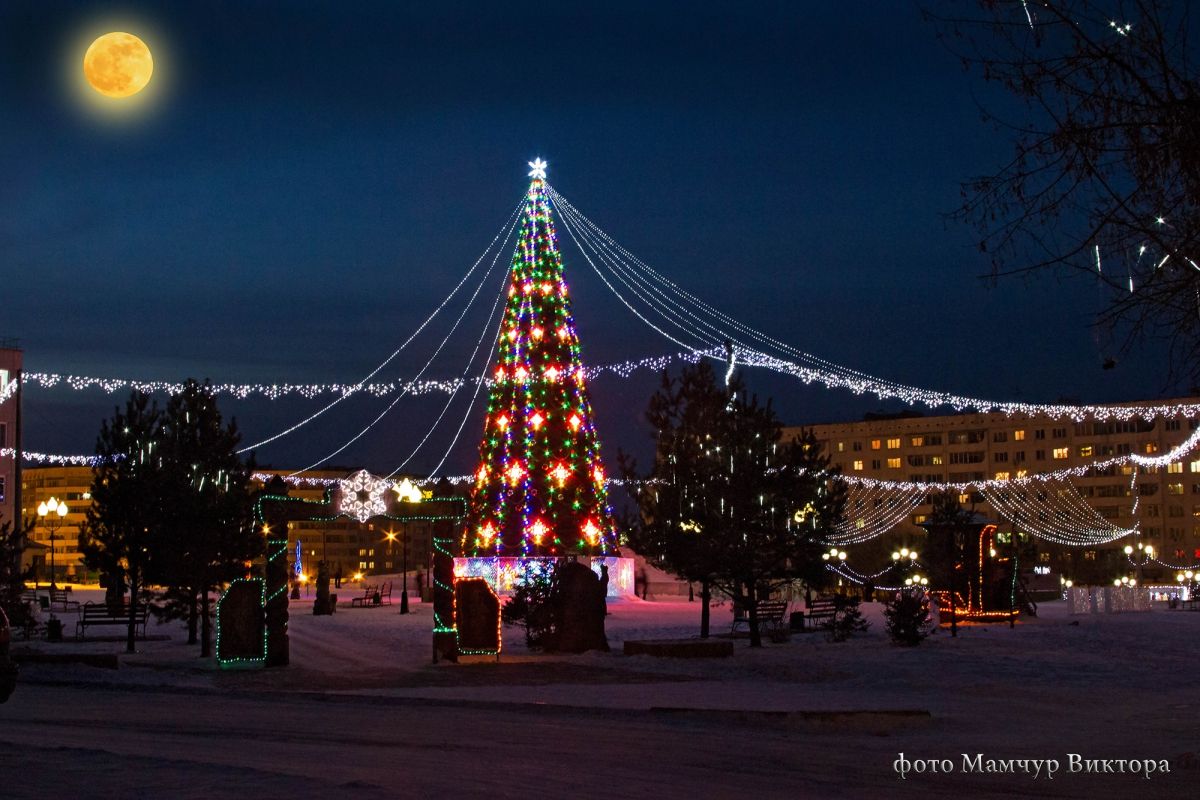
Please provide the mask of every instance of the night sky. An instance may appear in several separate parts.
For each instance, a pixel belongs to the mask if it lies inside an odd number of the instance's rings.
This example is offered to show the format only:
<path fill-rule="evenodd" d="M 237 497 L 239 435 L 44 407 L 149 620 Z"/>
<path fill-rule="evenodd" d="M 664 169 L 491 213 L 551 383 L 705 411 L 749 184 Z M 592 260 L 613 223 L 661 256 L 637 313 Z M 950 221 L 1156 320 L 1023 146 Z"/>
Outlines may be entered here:
<path fill-rule="evenodd" d="M 354 382 L 392 351 L 448 292 L 497 232 L 528 184 L 526 161 L 542 156 L 554 187 L 642 259 L 729 314 L 811 353 L 892 380 L 993 399 L 1110 401 L 1174 395 L 1159 348 L 1147 347 L 1103 371 L 1100 364 L 1120 346 L 1089 326 L 1104 297 L 1085 279 L 985 284 L 971 229 L 944 216 L 959 203 L 959 181 L 1002 165 L 1011 150 L 1006 135 L 981 121 L 980 104 L 1020 119 L 1020 108 L 959 66 L 912 4 L 882 2 L 848 15 L 838 3 L 520 3 L 501 11 L 496 4 L 218 0 L 119 4 L 7 0 L 0 7 L 0 139 L 5 178 L 0 211 L 0 336 L 20 337 L 29 370 L 157 379 L 209 377 L 217 381 Z M 678 351 L 618 305 L 560 230 L 586 362 L 597 364 Z M 155 54 L 155 76 L 138 109 L 114 114 L 81 86 L 81 55 L 95 35 L 121 29 L 143 37 Z M 118 399 L 100 391 L 28 390 L 26 448 L 57 453 L 90 453 L 100 421 Z M 644 372 L 639 379 L 600 377 L 590 385 L 606 454 L 623 447 L 645 455 L 648 430 L 640 415 L 657 379 Z M 406 457 L 446 400 L 443 394 L 402 404 L 335 463 L 388 471 Z M 389 401 L 361 397 L 258 454 L 259 464 L 304 467 L 361 430 Z M 900 407 L 750 371 L 746 379 L 793 424 L 853 419 L 865 411 Z M 249 439 L 263 438 L 313 411 L 317 402 L 223 399 Z M 483 327 L 472 316 L 429 375 L 456 376 Z M 466 410 L 457 404 L 411 466 L 432 469 Z M 379 378 L 413 375 L 444 334 L 445 327 L 417 342 Z M 483 418 L 477 406 L 446 469 L 469 471 Z M 499 275 L 476 301 L 490 308 Z"/>

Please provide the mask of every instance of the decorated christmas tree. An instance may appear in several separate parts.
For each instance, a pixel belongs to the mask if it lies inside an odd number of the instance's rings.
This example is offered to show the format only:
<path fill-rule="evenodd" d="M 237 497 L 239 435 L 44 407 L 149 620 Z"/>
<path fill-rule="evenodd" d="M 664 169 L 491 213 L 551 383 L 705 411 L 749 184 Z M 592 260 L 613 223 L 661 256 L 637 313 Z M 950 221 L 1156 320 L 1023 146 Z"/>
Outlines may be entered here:
<path fill-rule="evenodd" d="M 616 540 L 590 401 L 545 182 L 545 162 L 533 161 L 518 243 L 513 256 L 508 301 L 500 333 L 497 362 L 488 399 L 487 412 L 463 544 L 463 553 L 476 556 L 528 557 L 611 554 Z"/>

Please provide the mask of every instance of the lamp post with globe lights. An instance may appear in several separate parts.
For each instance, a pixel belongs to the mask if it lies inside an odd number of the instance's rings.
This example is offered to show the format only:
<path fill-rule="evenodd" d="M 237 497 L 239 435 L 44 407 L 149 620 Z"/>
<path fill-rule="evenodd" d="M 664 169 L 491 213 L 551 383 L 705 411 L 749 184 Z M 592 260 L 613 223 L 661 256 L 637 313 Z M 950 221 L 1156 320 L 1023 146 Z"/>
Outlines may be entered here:
<path fill-rule="evenodd" d="M 41 524 L 49 529 L 50 551 L 51 560 L 50 575 L 51 579 L 50 584 L 51 588 L 57 589 L 56 580 L 55 546 L 57 533 L 69 511 L 68 507 L 65 502 L 58 501 L 55 497 L 51 496 L 48 500 L 40 503 L 37 508 L 37 514 Z"/>
<path fill-rule="evenodd" d="M 423 499 L 423 495 L 419 487 L 407 478 L 405 478 L 393 487 L 401 502 L 410 503 L 420 503 Z M 402 554 L 402 567 L 403 571 L 401 603 L 400 614 L 409 614 L 409 605 L 407 589 L 407 552 L 408 530 L 407 525 L 403 531 Z M 388 537 L 393 541 L 395 537 L 394 533 Z"/>

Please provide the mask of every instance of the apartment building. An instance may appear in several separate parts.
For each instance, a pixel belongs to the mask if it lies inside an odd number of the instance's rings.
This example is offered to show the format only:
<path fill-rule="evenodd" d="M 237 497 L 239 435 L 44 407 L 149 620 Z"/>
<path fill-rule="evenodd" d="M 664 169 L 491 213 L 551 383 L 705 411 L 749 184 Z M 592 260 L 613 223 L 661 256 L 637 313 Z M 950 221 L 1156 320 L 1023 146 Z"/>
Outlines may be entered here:
<path fill-rule="evenodd" d="M 833 460 L 847 476 L 925 483 L 1006 480 L 1083 466 L 1117 456 L 1166 454 L 1186 440 L 1200 425 L 1200 419 L 1178 416 L 1120 421 L 1074 421 L 998 413 L 979 413 L 933 416 L 912 413 L 895 415 L 870 415 L 862 421 L 809 426 Z M 1162 467 L 1144 468 L 1129 463 L 1089 470 L 1069 481 L 1098 516 L 1123 529 L 1140 524 L 1141 536 L 1093 546 L 1067 547 L 1040 540 L 1037 558 L 1042 570 L 1092 580 L 1108 580 L 1126 574 L 1130 566 L 1122 549 L 1127 545 L 1152 545 L 1158 557 L 1167 563 L 1190 564 L 1200 561 L 1200 450 L 1195 450 Z M 884 537 L 883 549 L 890 551 L 893 543 L 919 543 L 931 508 L 928 500 Z M 1011 531 L 1012 523 L 988 503 L 985 495 L 960 498 L 998 523 L 1003 531 Z M 1173 583 L 1174 571 L 1151 562 L 1143 570 L 1146 579 Z M 1129 403 L 1122 406 L 1194 404 L 1200 397 Z M 1018 531 L 1027 530 L 1018 519 Z M 800 428 L 784 431 L 794 435 Z"/>
<path fill-rule="evenodd" d="M 12 454 L 5 454 L 15 447 L 19 420 L 17 397 L 10 391 L 22 367 L 22 353 L 16 341 L 11 339 L 0 339 L 0 398 L 4 398 L 0 403 L 0 523 L 16 521 L 16 497 L 17 463 Z"/>
<path fill-rule="evenodd" d="M 293 570 L 299 552 L 302 572 L 315 578 L 317 562 L 324 559 L 329 563 L 332 575 L 340 574 L 349 581 L 357 572 L 366 575 L 400 572 L 406 562 L 410 572 L 425 570 L 431 562 L 433 523 L 428 521 L 404 522 L 378 519 L 362 523 L 348 517 L 339 517 L 331 521 L 294 521 L 289 523 L 289 565 Z M 25 553 L 25 565 L 34 567 L 36 580 L 49 583 L 52 565 L 57 583 L 95 579 L 85 568 L 78 547 L 78 535 L 91 499 L 92 470 L 85 466 L 27 467 L 22 474 L 24 518 L 36 521 L 31 537 L 33 545 Z M 290 486 L 289 496 L 320 502 L 325 500 L 327 487 L 319 485 Z M 44 519 L 37 516 L 38 505 L 52 498 L 67 505 L 67 516 L 48 515 Z M 339 479 L 348 476 L 345 470 L 306 472 L 307 477 L 318 479 Z M 289 470 L 272 470 L 268 474 L 288 475 Z"/>

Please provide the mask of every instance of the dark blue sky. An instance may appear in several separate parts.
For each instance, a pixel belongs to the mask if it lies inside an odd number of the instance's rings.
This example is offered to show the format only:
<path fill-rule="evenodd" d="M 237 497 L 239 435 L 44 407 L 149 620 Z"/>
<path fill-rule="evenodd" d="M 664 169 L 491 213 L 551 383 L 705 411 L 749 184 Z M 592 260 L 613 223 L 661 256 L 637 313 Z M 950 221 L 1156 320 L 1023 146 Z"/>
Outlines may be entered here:
<path fill-rule="evenodd" d="M 1016 113 L 941 47 L 913 4 L 874 4 L 848 15 L 837 3 L 524 3 L 504 9 L 481 3 L 316 2 L 93 3 L 8 0 L 0 8 L 0 131 L 6 183 L 0 206 L 1 334 L 21 337 L 29 369 L 131 377 L 269 381 L 355 381 L 380 361 L 449 290 L 496 232 L 526 186 L 526 160 L 547 158 L 553 185 L 630 250 L 721 309 L 809 352 L 892 380 L 999 399 L 1107 401 L 1170 394 L 1163 357 L 1151 346 L 1104 372 L 1099 365 L 1117 346 L 1088 327 L 1103 298 L 1086 280 L 1014 282 L 990 289 L 976 278 L 987 269 L 966 227 L 943 217 L 959 203 L 959 180 L 1002 164 L 1010 149 L 1005 136 L 982 123 L 977 102 Z M 157 55 L 152 95 L 136 115 L 103 114 L 80 98 L 78 68 L 90 38 L 114 28 L 141 35 Z M 562 235 L 586 361 L 602 363 L 677 350 L 620 308 Z M 87 453 L 113 399 L 99 393 L 32 390 L 27 394 L 29 450 Z M 301 467 L 334 448 L 378 413 L 384 402 L 363 397 L 259 454 L 259 462 Z M 655 380 L 604 377 L 591 385 L 605 447 L 645 448 L 640 414 Z M 337 461 L 390 469 L 411 450 L 444 398 L 406 403 Z M 771 395 L 790 424 L 852 418 L 880 403 L 751 372 L 750 387 Z M 313 402 L 227 401 L 249 438 L 265 436 L 315 409 Z M 483 323 L 471 324 L 432 374 L 455 375 Z M 441 337 L 424 339 L 383 378 L 411 375 Z M 471 419 L 452 463 L 455 472 L 469 469 L 481 420 Z M 413 466 L 431 467 L 463 415 L 455 409 L 448 429 Z"/>

